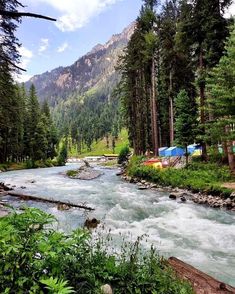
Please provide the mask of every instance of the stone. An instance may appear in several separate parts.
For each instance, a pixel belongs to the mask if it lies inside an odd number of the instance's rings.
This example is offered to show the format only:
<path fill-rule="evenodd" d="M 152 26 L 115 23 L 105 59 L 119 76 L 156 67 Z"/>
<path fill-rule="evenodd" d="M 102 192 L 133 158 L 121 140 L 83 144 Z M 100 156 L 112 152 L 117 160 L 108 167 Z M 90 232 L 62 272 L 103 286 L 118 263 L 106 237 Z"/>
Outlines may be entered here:
<path fill-rule="evenodd" d="M 101 293 L 104 294 L 113 294 L 113 292 L 111 286 L 108 284 L 104 284 L 106 285 L 101 286 Z"/>
<path fill-rule="evenodd" d="M 175 200 L 177 199 L 177 195 L 175 194 L 170 194 L 169 197 L 170 199 Z"/>
<path fill-rule="evenodd" d="M 181 196 L 180 199 L 182 202 L 186 202 L 187 200 L 185 196 Z"/>
<path fill-rule="evenodd" d="M 138 190 L 147 190 L 149 188 L 146 186 L 138 186 Z"/>
<path fill-rule="evenodd" d="M 66 204 L 59 203 L 57 206 L 57 209 L 61 211 L 62 211 L 68 210 L 72 207 Z"/>
<path fill-rule="evenodd" d="M 97 227 L 100 222 L 100 221 L 95 218 L 91 218 L 93 219 L 86 219 L 85 224 L 84 222 L 84 227 L 89 228 L 87 229 L 92 229 L 97 228 Z"/>
<path fill-rule="evenodd" d="M 116 173 L 116 176 L 120 176 L 123 175 L 123 171 L 119 171 L 121 172 Z"/>

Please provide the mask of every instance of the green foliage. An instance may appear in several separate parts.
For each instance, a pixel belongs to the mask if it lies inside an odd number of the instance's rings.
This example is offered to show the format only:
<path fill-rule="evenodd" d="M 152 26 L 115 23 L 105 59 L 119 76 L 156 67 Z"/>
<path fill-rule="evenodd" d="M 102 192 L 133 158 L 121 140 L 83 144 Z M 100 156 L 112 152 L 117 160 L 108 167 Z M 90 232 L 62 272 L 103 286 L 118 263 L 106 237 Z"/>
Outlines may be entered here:
<path fill-rule="evenodd" d="M 46 286 L 45 288 L 49 290 L 49 293 L 54 294 L 68 294 L 76 292 L 71 288 L 73 287 L 67 287 L 68 281 L 58 280 L 58 278 L 55 278 L 51 277 L 48 279 L 41 279 L 40 282 Z"/>
<path fill-rule="evenodd" d="M 176 187 L 189 189 L 195 192 L 202 192 L 216 196 L 220 195 L 225 198 L 229 197 L 232 192 L 232 190 L 221 187 L 221 183 L 229 181 L 232 179 L 228 167 L 210 163 L 192 163 L 185 168 L 181 169 L 167 168 L 162 170 L 158 170 L 154 168 L 147 166 L 142 165 L 143 158 L 134 157 L 131 161 L 128 167 L 128 174 L 131 176 L 150 181 L 158 184 L 162 186 L 170 186 L 174 188 Z"/>
<path fill-rule="evenodd" d="M 177 294 L 182 293 L 190 294 L 194 292 L 187 283 L 178 280 L 163 258 L 159 257 L 153 247 L 148 253 L 141 251 L 140 238 L 134 243 L 128 243 L 124 242 L 121 251 L 117 253 L 109 248 L 110 235 L 107 240 L 100 237 L 92 242 L 90 234 L 86 231 L 79 229 L 68 235 L 53 230 L 51 225 L 55 218 L 36 209 L 26 209 L 23 213 L 19 214 L 14 213 L 0 220 L 0 293 L 50 293 L 65 294 L 70 293 L 91 294 L 100 294 L 101 284 L 110 283 L 116 294 L 123 294 L 130 293 L 134 294 L 165 293 Z"/>
<path fill-rule="evenodd" d="M 195 141 L 196 136 L 197 118 L 197 114 L 195 111 L 194 103 L 193 103 L 185 90 L 181 90 L 178 95 L 176 99 L 175 106 L 176 104 L 176 120 L 175 124 L 176 134 L 176 140 L 178 145 L 183 147 L 187 147 L 190 143 Z"/>
<path fill-rule="evenodd" d="M 234 129 L 232 126 L 235 121 L 235 94 L 234 90 L 235 78 L 235 70 L 234 72 L 235 64 L 235 25 L 231 29 L 231 33 L 229 38 L 226 43 L 225 47 L 226 51 L 225 55 L 221 58 L 217 66 L 212 69 L 209 74 L 207 81 L 208 84 L 207 89 L 209 94 L 208 109 L 211 115 L 210 116 L 211 118 L 207 125 L 207 140 L 216 143 L 235 139 L 235 134 Z"/>
<path fill-rule="evenodd" d="M 75 177 L 78 173 L 78 171 L 74 170 L 68 170 L 70 171 L 66 171 L 68 172 L 66 173 L 68 177 Z"/>
<path fill-rule="evenodd" d="M 118 164 L 122 164 L 122 163 L 127 161 L 128 160 L 128 156 L 130 152 L 129 146 L 124 146 L 120 151 L 118 158 Z"/>
<path fill-rule="evenodd" d="M 68 154 L 67 150 L 67 146 L 66 142 L 63 142 L 62 146 L 59 152 L 59 154 L 57 160 L 58 165 L 65 165 L 65 164 L 67 160 Z"/>

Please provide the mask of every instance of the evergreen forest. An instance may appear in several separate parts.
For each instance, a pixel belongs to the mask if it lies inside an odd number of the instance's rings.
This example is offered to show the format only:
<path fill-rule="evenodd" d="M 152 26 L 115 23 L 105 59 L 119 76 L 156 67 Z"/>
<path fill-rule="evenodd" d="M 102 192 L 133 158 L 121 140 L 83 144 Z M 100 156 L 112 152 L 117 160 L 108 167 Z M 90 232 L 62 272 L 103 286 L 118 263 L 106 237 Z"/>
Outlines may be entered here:
<path fill-rule="evenodd" d="M 54 98 L 53 103 L 40 100 L 40 105 L 37 99 L 37 90 L 32 84 L 25 89 L 23 85 L 17 85 L 14 81 L 14 76 L 22 70 L 18 65 L 20 60 L 19 49 L 20 44 L 15 34 L 22 17 L 15 14 L 21 6 L 19 1 L 3 1 L 1 9 L 14 14 L 2 14 L 0 26 L 3 37 L 0 46 L 0 91 L 1 95 L 0 106 L 0 162 L 15 162 L 54 159 L 59 141 L 66 137 L 70 137 L 79 155 L 84 146 L 90 151 L 93 142 L 106 138 L 113 137 L 113 147 L 122 128 L 127 127 L 130 145 L 136 155 L 151 154 L 158 156 L 160 147 L 177 145 L 185 148 L 190 144 L 196 143 L 202 145 L 202 157 L 206 162 L 211 153 L 218 154 L 218 145 L 223 149 L 223 161 L 228 163 L 234 170 L 234 153 L 233 149 L 234 131 L 234 109 L 235 105 L 234 90 L 234 20 L 223 17 L 232 0 L 206 1 L 168 0 L 161 6 L 157 0 L 144 0 L 134 27 L 134 31 L 124 51 L 120 56 L 116 66 L 116 73 L 110 84 L 88 89 L 82 93 L 73 92 L 72 99 L 66 99 L 58 104 Z"/>

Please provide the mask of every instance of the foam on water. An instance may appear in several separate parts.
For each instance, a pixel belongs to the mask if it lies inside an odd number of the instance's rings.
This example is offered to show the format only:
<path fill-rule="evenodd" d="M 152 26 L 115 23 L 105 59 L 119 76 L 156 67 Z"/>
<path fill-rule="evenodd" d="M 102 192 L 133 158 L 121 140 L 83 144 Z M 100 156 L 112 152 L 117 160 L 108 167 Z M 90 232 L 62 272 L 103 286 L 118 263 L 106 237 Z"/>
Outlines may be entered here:
<path fill-rule="evenodd" d="M 94 212 L 90 213 L 89 218 L 94 216 L 100 219 L 105 226 L 106 231 L 110 230 L 116 241 L 120 240 L 120 233 L 125 236 L 128 241 L 135 240 L 142 235 L 147 235 L 147 242 L 143 242 L 143 246 L 149 249 L 152 243 L 162 255 L 169 256 L 175 256 L 222 280 L 235 286 L 235 214 L 221 210 L 217 210 L 193 204 L 192 202 L 182 203 L 170 200 L 166 193 L 148 190 L 140 191 L 136 185 L 123 182 L 114 174 L 118 171 L 103 169 L 104 175 L 92 181 L 86 181 L 70 179 L 64 176 L 66 170 L 77 168 L 78 165 L 64 167 L 9 172 L 0 174 L 0 180 L 17 186 L 17 190 L 25 194 L 37 195 L 77 203 L 84 203 L 95 208 Z M 29 202 L 28 205 L 35 206 L 55 215 L 59 221 L 59 228 L 70 230 L 82 225 L 88 214 L 76 209 L 62 212 L 52 205 L 48 205 L 44 203 L 35 203 Z M 26 186 L 25 190 L 20 189 L 20 186 Z M 20 200 L 17 205 L 23 205 Z M 97 230 L 103 233 L 102 229 Z M 36 182 L 31 183 L 32 179 Z"/>

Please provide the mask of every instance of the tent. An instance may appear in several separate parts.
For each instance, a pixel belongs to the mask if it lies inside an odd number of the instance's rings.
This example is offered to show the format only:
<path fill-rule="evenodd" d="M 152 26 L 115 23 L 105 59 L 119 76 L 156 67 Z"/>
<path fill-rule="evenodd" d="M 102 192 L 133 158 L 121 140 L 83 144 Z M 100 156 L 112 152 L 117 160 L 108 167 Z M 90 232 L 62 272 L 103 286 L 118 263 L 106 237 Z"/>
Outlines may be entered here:
<path fill-rule="evenodd" d="M 165 151 L 165 156 L 183 156 L 185 152 L 183 148 L 177 147 L 171 147 L 166 150 Z"/>
<path fill-rule="evenodd" d="M 192 154 L 195 152 L 193 151 L 200 150 L 201 150 L 201 146 L 196 144 L 192 144 L 188 146 L 187 147 L 188 153 Z"/>
<path fill-rule="evenodd" d="M 165 151 L 169 148 L 167 147 L 162 147 L 160 148 L 159 149 L 159 156 L 160 156 L 164 157 L 165 155 Z"/>

